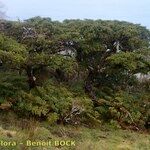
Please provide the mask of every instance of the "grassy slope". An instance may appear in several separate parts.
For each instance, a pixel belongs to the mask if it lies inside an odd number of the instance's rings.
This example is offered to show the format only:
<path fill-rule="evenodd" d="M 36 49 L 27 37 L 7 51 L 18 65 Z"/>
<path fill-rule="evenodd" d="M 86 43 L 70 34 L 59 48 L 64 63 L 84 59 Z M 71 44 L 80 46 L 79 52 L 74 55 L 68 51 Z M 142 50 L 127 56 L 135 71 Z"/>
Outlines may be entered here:
<path fill-rule="evenodd" d="M 15 141 L 19 142 L 23 141 L 23 142 L 29 139 L 31 139 L 34 141 L 38 139 L 47 141 L 48 140 L 54 141 L 57 140 L 71 140 L 76 142 L 76 146 L 70 147 L 33 147 L 27 148 L 27 147 L 23 145 L 19 145 L 16 147 L 0 147 L 0 150 L 14 150 L 45 150 L 49 149 L 56 150 L 60 149 L 63 150 L 149 150 L 150 148 L 150 135 L 147 133 L 139 133 L 131 131 L 117 129 L 113 129 L 108 127 L 103 127 L 92 129 L 90 129 L 85 127 L 81 127 L 61 126 L 59 125 L 51 127 L 45 122 L 40 123 L 34 120 L 18 120 L 12 113 L 8 115 L 0 114 L 1 117 L 0 122 L 0 140 L 9 141 Z"/>

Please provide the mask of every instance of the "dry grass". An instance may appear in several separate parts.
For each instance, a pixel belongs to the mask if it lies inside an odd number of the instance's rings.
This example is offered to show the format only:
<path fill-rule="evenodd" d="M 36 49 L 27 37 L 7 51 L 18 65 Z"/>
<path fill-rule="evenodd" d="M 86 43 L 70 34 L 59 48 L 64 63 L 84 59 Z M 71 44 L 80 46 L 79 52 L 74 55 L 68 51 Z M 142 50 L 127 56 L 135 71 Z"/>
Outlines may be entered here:
<path fill-rule="evenodd" d="M 71 140 L 76 142 L 76 146 L 68 147 L 58 147 L 54 146 L 44 147 L 27 147 L 24 145 L 19 145 L 13 148 L 16 150 L 59 150 L 57 149 L 66 150 L 150 150 L 150 134 L 146 133 L 140 133 L 124 130 L 116 130 L 105 127 L 93 129 L 85 128 L 86 127 L 58 126 L 50 126 L 45 122 L 46 123 L 42 122 L 43 123 L 38 122 L 33 119 L 27 120 L 18 120 L 13 114 L 9 114 L 6 120 L 5 121 L 6 116 L 3 115 L 0 120 L 0 140 L 9 141 L 24 142 L 29 139 L 34 140 L 32 141 L 39 140 L 45 140 L 43 141 L 52 140 L 52 141 L 59 140 Z M 0 150 L 12 150 L 12 147 L 0 147 Z"/>

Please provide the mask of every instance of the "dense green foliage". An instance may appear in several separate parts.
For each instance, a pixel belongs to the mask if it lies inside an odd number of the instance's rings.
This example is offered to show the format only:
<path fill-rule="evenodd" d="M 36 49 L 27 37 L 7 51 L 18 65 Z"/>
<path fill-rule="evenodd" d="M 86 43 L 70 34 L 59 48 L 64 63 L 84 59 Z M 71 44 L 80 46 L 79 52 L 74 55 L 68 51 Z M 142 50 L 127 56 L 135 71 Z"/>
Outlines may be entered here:
<path fill-rule="evenodd" d="M 38 119 L 44 120 L 48 120 L 50 124 L 61 123 L 95 125 L 103 123 L 117 124 L 118 127 L 126 128 L 128 127 L 137 130 L 150 127 L 150 83 L 148 78 L 142 81 L 137 78 L 137 74 L 149 74 L 150 68 L 150 31 L 144 27 L 132 23 L 115 21 L 89 20 L 66 20 L 62 22 L 53 21 L 49 18 L 35 17 L 22 22 L 16 21 L 17 22 L 1 20 L 0 24 L 0 107 L 1 111 L 13 110 L 17 115 L 26 117 L 33 116 Z"/>

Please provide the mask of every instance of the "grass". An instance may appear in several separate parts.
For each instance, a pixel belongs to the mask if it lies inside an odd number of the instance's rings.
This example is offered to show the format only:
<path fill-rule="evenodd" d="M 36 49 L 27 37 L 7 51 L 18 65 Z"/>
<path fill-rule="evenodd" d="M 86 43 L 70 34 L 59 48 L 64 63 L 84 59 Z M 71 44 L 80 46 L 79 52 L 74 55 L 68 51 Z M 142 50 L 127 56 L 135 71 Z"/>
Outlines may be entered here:
<path fill-rule="evenodd" d="M 89 128 L 81 126 L 80 127 L 66 126 L 59 125 L 53 126 L 49 126 L 47 122 L 38 122 L 33 119 L 28 120 L 24 119 L 19 119 L 12 113 L 11 113 L 7 115 L 3 114 L 4 115 L 0 114 L 1 118 L 0 119 L 0 141 L 11 141 L 11 142 L 15 141 L 18 145 L 13 147 L 14 146 L 0 146 L 0 150 L 60 150 L 115 150 L 150 150 L 150 134 L 146 133 L 133 132 L 133 131 L 117 129 L 102 126 L 98 128 Z M 27 147 L 25 143 L 29 139 L 33 141 L 40 140 L 46 141 L 50 141 L 54 144 L 52 146 L 34 147 Z M 60 146 L 54 145 L 55 140 L 56 141 L 68 141 L 68 140 L 73 142 L 74 140 L 75 142 L 75 146 Z M 24 144 L 18 144 L 19 143 L 23 142 L 22 143 Z"/>

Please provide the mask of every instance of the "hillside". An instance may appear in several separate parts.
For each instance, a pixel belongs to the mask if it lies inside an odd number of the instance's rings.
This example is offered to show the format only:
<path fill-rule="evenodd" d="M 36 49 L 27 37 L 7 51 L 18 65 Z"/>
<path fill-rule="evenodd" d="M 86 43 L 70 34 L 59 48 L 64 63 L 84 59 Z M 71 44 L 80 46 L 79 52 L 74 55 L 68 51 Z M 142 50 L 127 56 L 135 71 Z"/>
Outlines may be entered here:
<path fill-rule="evenodd" d="M 38 122 L 34 120 L 27 120 L 23 119 L 17 120 L 15 115 L 9 114 L 7 116 L 3 116 L 0 120 L 0 132 L 1 150 L 31 150 L 29 149 L 38 150 L 50 150 L 48 149 L 57 150 L 59 149 L 64 150 L 101 150 L 150 150 L 150 135 L 145 132 L 137 132 L 129 130 L 123 130 L 110 125 L 103 125 L 99 127 L 92 128 L 88 128 L 83 126 L 62 126 L 64 125 L 49 126 L 47 122 Z M 51 144 L 43 145 L 48 142 L 49 140 Z M 44 143 L 41 147 L 40 143 L 34 143 L 39 142 Z M 12 144 L 15 140 L 16 146 Z M 34 142 L 33 146 L 30 141 Z M 8 142 L 12 142 L 9 146 Z M 6 145 L 4 147 L 4 141 Z M 7 145 L 6 143 L 7 140 Z"/>
<path fill-rule="evenodd" d="M 49 18 L 34 17 L 24 21 L 16 21 L 0 20 L 0 119 L 1 146 L 5 140 L 18 141 L 23 142 L 27 139 L 39 140 L 57 139 L 62 140 L 66 138 L 77 141 L 77 145 L 70 149 L 99 149 L 114 150 L 118 149 L 148 150 L 150 143 L 149 128 L 150 130 L 150 80 L 148 76 L 150 72 L 150 31 L 146 28 L 137 24 L 122 21 L 84 20 L 64 20 L 63 22 L 53 21 Z M 24 143 L 21 143 L 18 149 L 26 149 Z M 140 74 L 144 78 L 139 78 Z M 61 149 L 67 149 L 62 147 Z"/>

